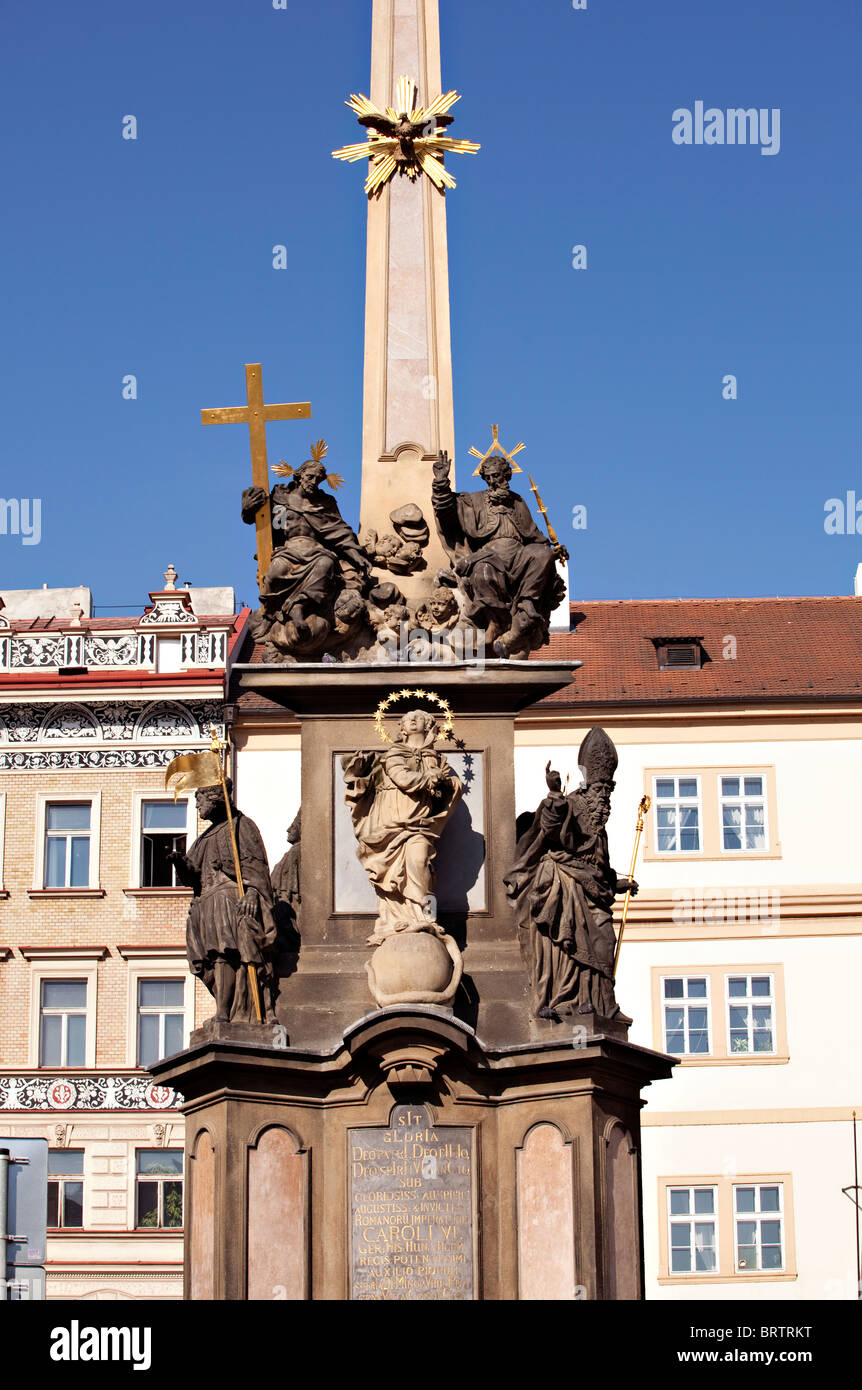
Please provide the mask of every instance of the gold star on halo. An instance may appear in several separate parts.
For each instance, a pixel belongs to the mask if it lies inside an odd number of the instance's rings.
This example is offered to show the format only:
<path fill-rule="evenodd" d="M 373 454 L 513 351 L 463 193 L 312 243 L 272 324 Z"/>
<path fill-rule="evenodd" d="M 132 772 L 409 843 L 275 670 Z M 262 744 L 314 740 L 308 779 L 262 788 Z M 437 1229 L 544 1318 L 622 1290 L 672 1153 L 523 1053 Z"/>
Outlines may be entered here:
<path fill-rule="evenodd" d="M 424 698 L 436 704 L 443 716 L 443 723 L 436 736 L 435 742 L 439 742 L 451 735 L 454 727 L 454 717 L 449 702 L 430 690 L 414 687 L 394 691 L 379 704 L 375 712 L 374 719 L 375 728 L 382 742 L 391 743 L 391 739 L 385 729 L 385 717 L 391 703 L 406 698 Z"/>
<path fill-rule="evenodd" d="M 444 134 L 445 128 L 454 119 L 448 111 L 461 97 L 455 90 L 438 95 L 427 107 L 416 106 L 418 90 L 411 78 L 402 75 L 397 83 L 396 94 L 397 109 L 389 105 L 383 112 L 363 94 L 353 94 L 345 104 L 356 113 L 360 123 L 368 128 L 367 141 L 349 145 L 333 152 L 333 157 L 350 163 L 366 158 L 371 161 L 364 191 L 370 196 L 379 192 L 397 170 L 413 180 L 424 172 L 439 189 L 454 188 L 457 183 L 440 159 L 446 153 L 477 153 L 482 146 L 471 141 L 455 139 Z"/>

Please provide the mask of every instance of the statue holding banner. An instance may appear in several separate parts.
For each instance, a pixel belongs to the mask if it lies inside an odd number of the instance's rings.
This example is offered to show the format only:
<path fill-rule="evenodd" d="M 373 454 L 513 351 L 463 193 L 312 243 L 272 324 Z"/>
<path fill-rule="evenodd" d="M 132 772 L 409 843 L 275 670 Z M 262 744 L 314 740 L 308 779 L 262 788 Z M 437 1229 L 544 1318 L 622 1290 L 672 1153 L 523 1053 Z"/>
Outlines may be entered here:
<path fill-rule="evenodd" d="M 192 972 L 200 977 L 216 1001 L 216 1021 L 256 1023 L 255 994 L 261 999 L 264 1022 L 275 1023 L 272 954 L 276 939 L 273 891 L 264 847 L 256 823 L 232 807 L 233 823 L 241 871 L 242 897 L 238 896 L 237 881 L 224 797 L 219 786 L 198 790 L 196 800 L 199 817 L 212 822 L 186 853 L 174 851 L 171 856 L 180 879 L 194 891 L 186 928 L 187 955 Z M 228 796 L 232 789 L 228 778 Z"/>
<path fill-rule="evenodd" d="M 218 735 L 211 725 L 211 750 L 178 756 L 166 767 L 165 786 L 173 785 L 174 796 L 196 787 L 196 805 L 199 818 L 210 823 L 187 852 L 172 851 L 169 856 L 182 883 L 194 890 L 186 927 L 187 954 L 191 971 L 200 977 L 215 1000 L 217 1022 L 275 1023 L 274 1003 L 277 985 L 272 961 L 277 937 L 274 896 L 266 852 L 257 825 L 233 805 L 231 779 L 225 776 Z"/>

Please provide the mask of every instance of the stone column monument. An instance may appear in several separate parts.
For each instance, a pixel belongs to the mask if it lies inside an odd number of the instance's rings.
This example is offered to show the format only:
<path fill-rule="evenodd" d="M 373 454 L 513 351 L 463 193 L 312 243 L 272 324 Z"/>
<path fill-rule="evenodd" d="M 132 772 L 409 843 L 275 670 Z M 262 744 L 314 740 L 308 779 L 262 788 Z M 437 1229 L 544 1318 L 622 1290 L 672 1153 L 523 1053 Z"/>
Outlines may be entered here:
<path fill-rule="evenodd" d="M 432 464 L 441 450 L 455 453 L 446 209 L 446 199 L 427 176 L 414 178 L 395 176 L 368 200 L 361 511 L 360 530 L 379 526 L 393 509 L 417 503 L 427 521 L 431 520 Z M 370 100 L 379 108 L 396 107 L 399 78 L 406 77 L 418 87 L 418 101 L 423 107 L 442 92 L 438 0 L 373 0 Z M 426 576 L 448 562 L 432 522 Z"/>
<path fill-rule="evenodd" d="M 550 661 L 542 652 L 564 552 L 510 482 L 520 470 L 494 434 L 475 491 L 456 493 L 446 245 L 447 156 L 476 148 L 445 135 L 455 97 L 441 86 L 437 0 L 373 0 L 372 93 L 349 101 L 367 134 L 337 154 L 367 170 L 368 257 L 361 523 L 340 513 L 322 439 L 288 482 L 246 490 L 242 517 L 265 531 L 269 506 L 273 547 L 247 643 L 231 670 L 229 693 L 238 800 L 251 817 L 293 819 L 297 797 L 275 773 L 257 799 L 243 793 L 244 748 L 253 719 L 265 719 L 267 748 L 287 747 L 300 726 L 302 844 L 273 873 L 273 994 L 266 1023 L 215 1019 L 193 1033 L 189 1049 L 151 1068 L 186 1099 L 186 1293 L 188 1300 L 623 1300 L 643 1297 L 639 1110 L 643 1088 L 670 1075 L 674 1059 L 628 1044 L 628 1022 L 614 994 L 613 898 L 637 887 L 609 863 L 605 831 L 617 751 L 597 729 L 581 749 L 588 785 L 566 796 L 549 765 L 546 796 L 516 846 L 514 730 L 516 714 L 571 682 L 579 661 Z M 464 633 L 487 640 L 464 651 Z"/>

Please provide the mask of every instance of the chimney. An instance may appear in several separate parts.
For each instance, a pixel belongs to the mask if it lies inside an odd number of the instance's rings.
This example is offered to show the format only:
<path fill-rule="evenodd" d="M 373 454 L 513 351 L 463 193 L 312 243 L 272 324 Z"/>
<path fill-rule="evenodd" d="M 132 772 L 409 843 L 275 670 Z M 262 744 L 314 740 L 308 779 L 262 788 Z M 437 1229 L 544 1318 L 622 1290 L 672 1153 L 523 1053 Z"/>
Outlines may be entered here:
<path fill-rule="evenodd" d="M 854 596 L 862 596 L 862 562 L 860 562 L 855 573 L 854 582 Z"/>

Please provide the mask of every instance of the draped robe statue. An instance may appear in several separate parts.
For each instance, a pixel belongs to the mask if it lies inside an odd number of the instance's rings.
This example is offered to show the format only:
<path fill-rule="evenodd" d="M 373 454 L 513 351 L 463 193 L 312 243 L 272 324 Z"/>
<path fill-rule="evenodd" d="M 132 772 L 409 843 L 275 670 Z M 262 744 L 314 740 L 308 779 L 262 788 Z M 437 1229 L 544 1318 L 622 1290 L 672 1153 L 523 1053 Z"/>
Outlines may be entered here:
<path fill-rule="evenodd" d="M 527 656 L 548 641 L 550 615 L 565 595 L 565 586 L 556 570 L 556 560 L 569 558 L 564 546 L 553 547 L 535 524 L 525 500 L 508 487 L 513 471 L 505 458 L 493 456 L 483 461 L 480 472 L 487 485 L 486 492 L 454 493 L 448 481 L 450 461 L 444 452 L 435 463 L 432 500 L 439 533 L 454 562 L 454 575 L 467 600 L 465 615 L 478 628 L 486 629 L 486 639 L 497 657 Z"/>
<path fill-rule="evenodd" d="M 324 464 L 311 460 L 303 464 L 288 484 L 275 484 L 270 495 L 274 547 L 272 559 L 261 589 L 261 604 L 252 621 L 253 634 L 257 640 L 268 639 L 277 652 L 291 656 L 312 656 L 344 646 L 367 626 L 367 610 L 360 591 L 366 586 L 370 567 L 353 529 L 342 519 L 336 499 L 321 490 L 320 485 L 327 473 Z M 267 493 L 260 487 L 246 488 L 242 500 L 242 519 L 251 524 Z"/>
<path fill-rule="evenodd" d="M 438 726 L 434 717 L 418 708 L 403 715 L 398 741 L 384 752 L 360 752 L 342 756 L 347 797 L 357 841 L 357 854 L 375 889 L 378 902 L 378 916 L 368 944 L 376 945 L 399 932 L 429 931 L 442 938 L 446 935 L 436 920 L 435 877 L 434 862 L 438 841 L 461 795 L 462 783 L 442 754 L 434 747 Z"/>
<path fill-rule="evenodd" d="M 255 969 L 266 1022 L 274 1022 L 272 956 L 276 935 L 273 892 L 265 849 L 256 823 L 232 807 L 244 892 L 241 901 L 238 897 L 236 871 L 223 796 L 219 786 L 198 791 L 196 799 L 200 818 L 212 821 L 186 853 L 176 851 L 170 854 L 181 880 L 195 892 L 188 913 L 186 937 L 189 966 L 215 997 L 217 1021 L 258 1022 L 248 978 L 248 968 Z"/>
<path fill-rule="evenodd" d="M 619 1010 L 614 993 L 615 936 L 612 918 L 614 898 L 629 888 L 636 894 L 638 884 L 616 873 L 610 863 L 606 830 L 617 757 L 614 745 L 602 729 L 594 728 L 582 743 L 578 762 L 586 770 L 587 786 L 564 797 L 559 774 L 546 765 L 546 778 L 549 794 L 537 809 L 531 825 L 518 841 L 515 862 L 504 881 L 507 893 L 516 906 L 523 943 L 530 966 L 533 1016 L 556 1021 L 573 1014 L 593 1014 L 628 1025 L 631 1021 Z"/>
<path fill-rule="evenodd" d="M 291 847 L 272 871 L 271 878 L 276 899 L 284 908 L 290 920 L 291 925 L 298 931 L 301 924 L 301 808 L 287 832 L 287 837 Z"/>

